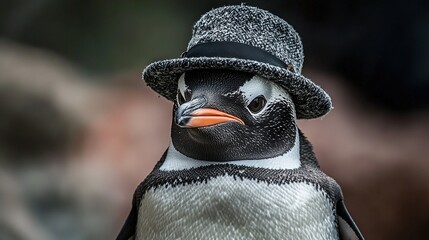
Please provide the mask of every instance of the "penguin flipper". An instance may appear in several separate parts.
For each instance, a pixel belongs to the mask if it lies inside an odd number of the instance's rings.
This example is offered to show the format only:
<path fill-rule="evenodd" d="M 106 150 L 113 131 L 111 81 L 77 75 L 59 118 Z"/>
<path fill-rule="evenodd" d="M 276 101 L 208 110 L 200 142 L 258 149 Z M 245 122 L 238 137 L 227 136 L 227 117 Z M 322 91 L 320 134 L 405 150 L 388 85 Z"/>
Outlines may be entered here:
<path fill-rule="evenodd" d="M 343 200 L 341 200 L 337 203 L 338 223 L 339 231 L 341 240 L 364 240 L 364 239 L 357 226 L 354 222 L 346 208 L 346 207 Z"/>
<path fill-rule="evenodd" d="M 135 204 L 133 204 L 132 208 L 121 230 L 116 239 L 117 240 L 134 240 L 135 238 L 136 226 L 137 222 L 138 212 L 136 208 Z"/>

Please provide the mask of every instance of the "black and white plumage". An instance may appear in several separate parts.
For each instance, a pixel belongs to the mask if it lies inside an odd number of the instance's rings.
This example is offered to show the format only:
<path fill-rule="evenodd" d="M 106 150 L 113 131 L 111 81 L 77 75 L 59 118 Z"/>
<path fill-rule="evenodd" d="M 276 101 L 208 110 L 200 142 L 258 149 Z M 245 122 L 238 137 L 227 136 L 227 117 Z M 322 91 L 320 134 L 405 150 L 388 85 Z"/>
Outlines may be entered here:
<path fill-rule="evenodd" d="M 196 70 L 187 72 L 180 77 L 178 84 L 178 96 L 173 111 L 172 140 L 169 147 L 148 177 L 140 184 L 135 193 L 131 212 L 117 239 L 363 239 L 345 207 L 339 185 L 321 171 L 312 150 L 311 145 L 297 128 L 294 103 L 286 90 L 259 76 L 247 73 L 227 70 Z"/>

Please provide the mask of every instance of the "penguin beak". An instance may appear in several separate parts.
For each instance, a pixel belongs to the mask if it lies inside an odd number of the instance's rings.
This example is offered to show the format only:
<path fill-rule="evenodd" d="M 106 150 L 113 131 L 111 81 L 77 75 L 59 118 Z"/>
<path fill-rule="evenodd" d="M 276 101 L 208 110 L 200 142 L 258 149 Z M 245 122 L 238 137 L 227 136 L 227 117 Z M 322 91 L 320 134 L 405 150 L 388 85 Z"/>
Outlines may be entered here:
<path fill-rule="evenodd" d="M 201 106 L 201 100 L 195 99 L 191 101 L 183 104 L 179 106 L 176 112 L 176 123 L 179 127 L 186 128 L 197 128 L 209 126 L 227 122 L 236 122 L 245 125 L 243 120 L 237 117 L 219 110 L 211 108 L 194 108 Z"/>
<path fill-rule="evenodd" d="M 227 122 L 237 122 L 244 125 L 244 123 L 241 119 L 237 117 L 218 110 L 209 108 L 204 108 L 196 110 L 195 111 L 191 113 L 191 116 L 188 121 L 183 127 L 190 128 L 196 128 L 214 125 Z"/>

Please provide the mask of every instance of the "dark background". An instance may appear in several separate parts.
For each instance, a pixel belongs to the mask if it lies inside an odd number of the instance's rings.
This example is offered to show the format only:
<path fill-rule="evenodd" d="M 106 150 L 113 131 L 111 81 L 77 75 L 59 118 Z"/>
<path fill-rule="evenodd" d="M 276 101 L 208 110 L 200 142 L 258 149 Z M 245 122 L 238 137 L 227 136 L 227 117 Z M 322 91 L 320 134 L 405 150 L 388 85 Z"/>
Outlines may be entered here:
<path fill-rule="evenodd" d="M 184 51 L 190 38 L 192 25 L 205 12 L 215 7 L 241 3 L 241 1 L 113 1 L 17 0 L 0 2 L 0 165 L 0 213 L 0 239 L 104 239 L 116 234 L 128 210 L 133 190 L 151 169 L 169 142 L 171 104 L 146 88 L 141 79 L 141 70 L 155 60 L 177 57 Z M 245 1 L 250 5 L 266 9 L 288 21 L 301 34 L 305 55 L 304 74 L 325 89 L 333 98 L 335 109 L 324 118 L 298 123 L 313 143 L 322 168 L 342 185 L 349 209 L 367 239 L 427 239 L 429 216 L 429 157 L 429 4 L 425 1 L 308 1 L 273 1 Z"/>

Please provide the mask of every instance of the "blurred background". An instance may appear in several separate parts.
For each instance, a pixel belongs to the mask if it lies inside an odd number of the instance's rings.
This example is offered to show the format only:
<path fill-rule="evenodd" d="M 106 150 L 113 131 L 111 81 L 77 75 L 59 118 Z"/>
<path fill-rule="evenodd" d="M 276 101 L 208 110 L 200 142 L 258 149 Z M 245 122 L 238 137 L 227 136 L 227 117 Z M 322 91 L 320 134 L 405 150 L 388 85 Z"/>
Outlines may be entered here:
<path fill-rule="evenodd" d="M 155 60 L 178 57 L 185 49 L 190 38 L 192 25 L 204 12 L 219 6 L 238 4 L 243 1 L 176 1 L 18 0 L 12 1 L 0 0 L 0 240 L 111 239 L 116 236 L 131 206 L 131 198 L 135 188 L 150 171 L 169 143 L 172 104 L 148 89 L 141 79 L 142 68 Z M 250 5 L 258 6 L 286 19 L 301 35 L 306 56 L 303 74 L 322 86 L 332 96 L 335 109 L 322 119 L 302 120 L 298 123 L 313 145 L 323 170 L 338 181 L 343 189 L 348 208 L 364 235 L 368 239 L 427 239 L 429 222 L 429 7 L 428 1 L 409 0 L 349 1 L 332 0 L 322 1 L 301 0 L 297 1 L 273 0 L 269 1 L 245 1 Z"/>

